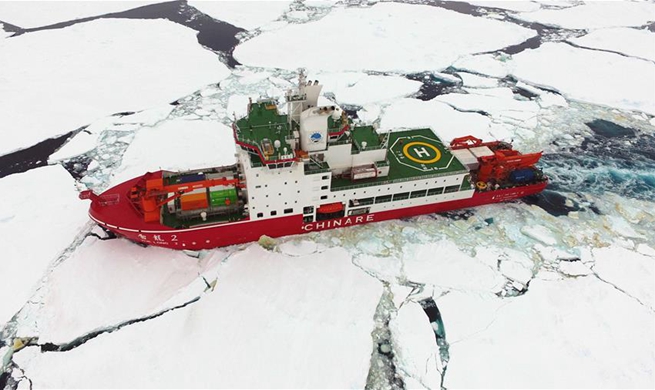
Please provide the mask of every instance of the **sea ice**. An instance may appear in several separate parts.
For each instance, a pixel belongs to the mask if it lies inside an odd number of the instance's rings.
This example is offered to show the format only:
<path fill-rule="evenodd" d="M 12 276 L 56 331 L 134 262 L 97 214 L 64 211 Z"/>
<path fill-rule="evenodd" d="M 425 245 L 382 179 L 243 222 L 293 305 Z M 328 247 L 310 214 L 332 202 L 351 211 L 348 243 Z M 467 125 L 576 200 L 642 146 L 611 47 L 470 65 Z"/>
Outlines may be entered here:
<path fill-rule="evenodd" d="M 415 302 L 408 302 L 399 309 L 395 317 L 391 319 L 389 325 L 395 357 L 395 362 L 400 375 L 403 379 L 407 377 L 415 379 L 423 386 L 430 389 L 440 388 L 441 380 L 439 350 L 435 338 L 435 334 L 430 324 L 428 317 L 419 304 Z"/>
<path fill-rule="evenodd" d="M 456 61 L 452 66 L 457 69 L 490 76 L 499 78 L 503 78 L 509 74 L 509 56 L 505 56 L 496 54 L 479 54 L 475 55 L 466 55 Z"/>
<path fill-rule="evenodd" d="M 265 250 L 253 243 L 221 264 L 216 289 L 204 295 L 198 302 L 148 321 L 127 326 L 116 332 L 102 335 L 66 353 L 16 354 L 14 360 L 23 368 L 36 387 L 148 387 L 311 388 L 318 387 L 341 388 L 364 388 L 371 355 L 371 332 L 374 327 L 374 313 L 382 292 L 381 283 L 352 265 L 349 253 L 337 247 L 320 253 L 297 256 L 290 256 Z M 122 274 L 117 271 L 111 276 Z"/>
<path fill-rule="evenodd" d="M 24 173 L 10 175 L 0 180 L 0 191 L 3 195 L 2 207 L 0 207 L 0 247 L 4 248 L 0 269 L 3 280 L 0 284 L 0 294 L 3 298 L 0 307 L 0 324 L 4 324 L 23 306 L 35 290 L 39 281 L 51 264 L 64 249 L 70 245 L 88 220 L 87 212 L 88 204 L 79 200 L 73 179 L 63 167 L 56 165 L 34 169 Z"/>
<path fill-rule="evenodd" d="M 9 133 L 0 146 L 0 155 L 22 148 L 28 147 L 49 137 L 64 134 L 113 113 L 138 110 L 171 102 L 208 84 L 218 82 L 229 74 L 227 67 L 221 63 L 216 55 L 198 45 L 194 30 L 163 20 L 126 20 L 108 19 L 77 24 L 63 29 L 35 32 L 4 40 L 0 62 L 3 80 L 0 84 L 0 126 Z"/>
<path fill-rule="evenodd" d="M 320 20 L 300 25 L 293 24 L 274 31 L 264 33 L 249 40 L 236 47 L 234 57 L 245 65 L 289 69 L 304 67 L 314 70 L 340 70 L 417 71 L 445 69 L 458 58 L 466 54 L 495 50 L 522 42 L 535 35 L 535 31 L 509 23 L 466 15 L 432 6 L 391 3 L 378 3 L 368 8 L 350 7 L 336 7 L 326 16 Z M 292 57 L 279 53 L 295 53 Z M 481 36 L 478 31 L 486 31 Z M 322 41 L 316 37 L 325 37 Z"/>
<path fill-rule="evenodd" d="M 533 12 L 522 13 L 517 16 L 523 20 L 570 29 L 594 29 L 625 26 L 641 26 L 653 21 L 653 15 L 655 15 L 655 4 L 648 2 L 598 1 L 591 1 L 577 6 L 563 9 L 543 9 Z"/>
<path fill-rule="evenodd" d="M 624 54 L 628 56 L 637 57 L 655 62 L 655 33 L 651 32 L 647 29 L 641 30 L 633 28 L 609 28 L 594 31 L 581 37 L 570 39 L 571 42 L 579 46 L 617 52 Z"/>
<path fill-rule="evenodd" d="M 497 138 L 490 133 L 491 118 L 478 113 L 458 111 L 446 104 L 435 100 L 423 101 L 416 99 L 400 99 L 384 109 L 380 126 L 380 130 L 389 130 L 407 128 L 430 127 L 444 142 L 448 143 L 454 138 L 469 134 L 485 139 Z"/>
<path fill-rule="evenodd" d="M 418 92 L 421 87 L 422 83 L 418 81 L 410 80 L 404 77 L 396 76 L 388 76 L 368 75 L 364 73 L 351 73 L 319 73 L 314 76 L 310 74 L 310 78 L 314 78 L 320 81 L 324 86 L 323 92 L 332 92 L 339 103 L 357 105 L 362 106 L 367 104 L 391 100 L 405 97 Z"/>
<path fill-rule="evenodd" d="M 535 11 L 540 9 L 540 4 L 532 1 L 527 1 L 523 0 L 519 1 L 487 0 L 467 0 L 464 2 L 477 6 L 498 8 L 516 12 L 530 12 Z"/>
<path fill-rule="evenodd" d="M 67 6 L 61 3 L 44 1 L 34 2 L 21 2 L 19 6 L 16 2 L 9 1 L 7 2 L 0 2 L 0 13 L 2 20 L 25 29 L 52 25 L 53 24 L 111 13 L 120 12 L 140 7 L 145 5 L 155 3 L 152 1 L 131 1 L 79 1 L 72 5 Z"/>
<path fill-rule="evenodd" d="M 655 278 L 655 263 L 652 258 L 630 250 L 616 246 L 604 248 L 596 248 L 592 251 L 595 262 L 593 269 L 598 276 L 604 280 L 616 286 L 627 293 L 633 296 L 652 310 L 655 311 L 655 293 L 653 290 L 653 281 Z"/>
<path fill-rule="evenodd" d="M 494 78 L 484 77 L 469 73 L 463 72 L 458 72 L 458 74 L 462 79 L 464 86 L 468 87 L 479 88 L 494 88 L 498 86 L 498 80 Z"/>
<path fill-rule="evenodd" d="M 551 281 L 533 280 L 527 293 L 517 298 L 485 298 L 461 300 L 453 292 L 437 300 L 440 307 L 450 342 L 450 359 L 444 385 L 447 388 L 581 388 L 652 387 L 655 383 L 653 364 L 655 345 L 655 319 L 650 311 L 619 291 L 591 276 Z M 461 336 L 452 334 L 462 327 L 470 329 L 470 322 L 483 322 Z"/>
<path fill-rule="evenodd" d="M 220 1 L 216 2 L 192 0 L 188 4 L 217 20 L 224 21 L 238 27 L 248 30 L 252 30 L 267 24 L 281 17 L 283 13 L 289 9 L 290 1 L 283 0 L 271 1 Z"/>
<path fill-rule="evenodd" d="M 183 170 L 205 168 L 232 164 L 236 161 L 232 130 L 219 122 L 200 120 L 173 119 L 165 121 L 154 127 L 144 128 L 139 131 L 123 156 L 122 164 L 114 173 L 111 183 L 116 184 L 149 171 L 153 172 L 161 169 L 168 170 Z M 180 150 L 189 152 L 180 154 Z"/>
<path fill-rule="evenodd" d="M 655 116 L 655 95 L 652 87 L 655 83 L 655 64 L 649 61 L 622 56 L 617 54 L 577 48 L 564 43 L 544 43 L 537 49 L 524 51 L 514 56 L 512 61 L 514 68 L 513 73 L 517 78 L 534 85 L 555 88 L 568 98 L 622 109 L 642 111 Z"/>

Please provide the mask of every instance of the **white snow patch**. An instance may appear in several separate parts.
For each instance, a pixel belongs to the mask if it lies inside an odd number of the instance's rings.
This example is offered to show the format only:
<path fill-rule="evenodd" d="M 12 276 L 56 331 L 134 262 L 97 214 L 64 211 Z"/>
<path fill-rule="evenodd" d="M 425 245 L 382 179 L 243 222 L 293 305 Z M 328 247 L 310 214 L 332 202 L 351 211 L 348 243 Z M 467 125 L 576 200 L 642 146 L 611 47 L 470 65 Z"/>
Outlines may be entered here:
<path fill-rule="evenodd" d="M 575 276 L 588 275 L 592 273 L 592 272 L 583 262 L 579 261 L 560 261 L 558 264 L 558 268 L 561 273 L 571 276 Z"/>
<path fill-rule="evenodd" d="M 485 77 L 476 75 L 469 73 L 463 72 L 459 72 L 458 75 L 462 78 L 464 86 L 468 87 L 481 88 L 494 88 L 498 86 L 498 80 L 494 78 Z"/>
<path fill-rule="evenodd" d="M 492 139 L 496 138 L 490 133 L 491 119 L 481 114 L 460 112 L 446 104 L 435 100 L 423 101 L 416 99 L 401 99 L 387 107 L 384 111 L 380 125 L 380 130 L 387 130 L 407 128 L 430 127 L 444 142 L 449 142 L 454 138 L 469 134 L 484 139 Z"/>
<path fill-rule="evenodd" d="M 39 315 L 40 342 L 64 343 L 72 340 L 95 329 L 115 325 L 121 322 L 146 316 L 167 308 L 166 302 L 174 297 L 183 289 L 192 287 L 194 296 L 200 296 L 206 284 L 190 285 L 203 271 L 207 258 L 201 262 L 180 252 L 159 248 L 142 248 L 126 240 L 100 241 L 94 238 L 87 238 L 71 257 L 55 269 L 48 280 L 49 289 L 43 300 L 43 307 Z"/>
<path fill-rule="evenodd" d="M 257 245 L 251 245 L 222 264 L 216 289 L 193 304 L 151 320 L 126 327 L 117 332 L 100 336 L 69 352 L 41 354 L 23 362 L 20 352 L 14 357 L 37 387 L 118 387 L 192 388 L 203 387 L 240 388 L 364 388 L 371 355 L 371 332 L 375 326 L 373 318 L 382 290 L 381 284 L 352 265 L 349 254 L 338 247 L 319 254 L 296 257 L 265 251 Z M 76 367 L 75 376 L 66 367 Z"/>
<path fill-rule="evenodd" d="M 655 64 L 641 59 L 629 58 L 616 54 L 576 48 L 564 43 L 546 43 L 534 50 L 527 50 L 514 56 L 513 61 L 514 69 L 512 73 L 518 78 L 534 85 L 554 88 L 569 98 L 629 110 L 637 110 L 655 115 L 655 95 L 652 87 L 655 83 Z M 558 61 L 551 61 L 555 57 Z"/>
<path fill-rule="evenodd" d="M 0 126 L 13 134 L 4 139 L 0 149 L 0 155 L 30 146 L 47 138 L 63 134 L 117 112 L 133 111 L 173 101 L 198 89 L 207 84 L 218 82 L 230 73 L 215 55 L 198 45 L 194 30 L 163 20 L 141 20 L 107 19 L 78 24 L 64 29 L 35 32 L 4 40 L 0 62 Z"/>
<path fill-rule="evenodd" d="M 232 132 L 230 128 L 218 122 L 197 120 L 174 119 L 162 123 L 152 128 L 144 128 L 139 131 L 123 156 L 122 163 L 112 178 L 112 183 L 116 184 L 134 177 L 142 175 L 147 171 L 166 170 L 182 170 L 206 168 L 232 164 L 236 161 L 234 144 Z"/>
<path fill-rule="evenodd" d="M 437 368 L 441 366 L 438 347 L 435 340 L 435 334 L 426 314 L 418 303 L 409 302 L 404 305 L 390 321 L 389 326 L 397 368 L 404 381 L 407 376 L 416 380 L 421 383 L 421 385 L 431 389 L 440 388 L 441 380 L 441 375 Z"/>
<path fill-rule="evenodd" d="M 612 51 L 622 53 L 629 56 L 637 57 L 655 62 L 655 33 L 645 30 L 640 30 L 632 28 L 611 28 L 607 29 L 597 30 L 578 38 L 570 39 L 571 42 L 577 45 L 585 47 Z"/>
<path fill-rule="evenodd" d="M 426 69 L 445 69 L 458 58 L 466 54 L 494 50 L 522 42 L 535 35 L 535 31 L 509 23 L 466 15 L 431 6 L 390 3 L 378 3 L 369 8 L 337 8 L 320 20 L 301 25 L 293 24 L 274 31 L 264 33 L 236 47 L 234 55 L 241 63 L 254 66 L 294 69 L 301 67 L 317 70 L 358 70 L 362 69 L 396 71 L 422 71 Z M 296 53 L 292 57 L 279 53 Z M 325 37 L 325 41 L 316 37 Z M 351 44 L 334 44 L 338 42 Z"/>
<path fill-rule="evenodd" d="M 640 300 L 643 304 L 655 311 L 655 292 L 653 288 L 653 280 L 655 280 L 655 263 L 652 258 L 630 250 L 616 246 L 605 248 L 596 248 L 592 251 L 595 262 L 593 269 L 602 279 L 617 286 L 624 291 Z"/>
<path fill-rule="evenodd" d="M 410 95 L 418 92 L 422 85 L 419 81 L 410 80 L 406 78 L 398 76 L 388 76 L 368 75 L 364 73 L 359 73 L 349 72 L 347 73 L 320 73 L 310 79 L 314 78 L 320 81 L 324 86 L 324 92 L 332 92 L 340 103 L 358 105 L 362 105 L 396 99 Z"/>
<path fill-rule="evenodd" d="M 534 12 L 530 12 L 519 14 L 518 17 L 523 20 L 571 29 L 594 29 L 611 27 L 630 26 L 641 26 L 649 22 L 653 21 L 655 13 L 655 4 L 648 2 L 600 1 L 591 1 L 584 4 L 564 9 L 542 9 Z"/>
<path fill-rule="evenodd" d="M 224 21 L 238 27 L 248 30 L 252 30 L 267 24 L 281 17 L 283 13 L 289 9 L 289 5 L 291 1 L 278 0 L 272 1 L 204 1 L 192 0 L 187 3 L 200 11 L 217 20 Z"/>
<path fill-rule="evenodd" d="M 155 3 L 154 1 L 85 1 L 65 2 L 36 1 L 34 2 L 18 2 L 14 1 L 0 2 L 0 14 L 5 22 L 18 26 L 25 29 L 52 25 L 53 24 L 112 13 L 120 12 L 136 8 Z"/>
<path fill-rule="evenodd" d="M 55 165 L 35 169 L 22 173 L 10 175 L 0 180 L 0 191 L 3 195 L 2 206 L 0 210 L 0 245 L 3 249 L 2 261 L 0 261 L 0 275 L 3 275 L 3 281 L 0 285 L 0 294 L 3 298 L 0 307 L 0 324 L 5 323 L 22 307 L 33 293 L 37 283 L 41 279 L 51 263 L 73 240 L 88 220 L 87 211 L 88 203 L 79 200 L 73 179 L 63 167 Z"/>
<path fill-rule="evenodd" d="M 464 2 L 477 6 L 498 8 L 518 12 L 530 12 L 535 11 L 540 9 L 540 4 L 530 1 L 521 0 L 517 1 L 505 0 L 467 0 Z"/>
<path fill-rule="evenodd" d="M 461 299 L 449 308 L 441 302 L 450 299 L 451 293 L 438 301 L 446 327 L 446 331 L 455 330 L 463 323 L 476 320 L 481 310 L 489 325 L 459 342 L 450 342 L 450 361 L 444 387 L 449 388 L 601 388 L 651 387 L 655 380 L 652 363 L 655 346 L 655 320 L 651 312 L 609 285 L 591 276 L 557 281 L 533 280 L 528 293 L 520 297 L 503 300 L 510 303 L 496 311 L 498 304 L 495 300 L 467 303 Z M 454 323 L 452 314 L 461 320 Z M 483 311 L 485 305 L 492 306 Z"/>
<path fill-rule="evenodd" d="M 477 55 L 467 55 L 457 60 L 452 66 L 458 69 L 499 78 L 503 78 L 509 74 L 509 56 L 489 54 L 481 54 Z"/>
<path fill-rule="evenodd" d="M 413 282 L 425 283 L 458 290 L 499 292 L 506 280 L 494 269 L 490 267 L 483 262 L 460 251 L 455 243 L 448 241 L 439 241 L 434 243 L 413 246 L 408 248 L 403 258 L 404 268 L 407 279 Z"/>

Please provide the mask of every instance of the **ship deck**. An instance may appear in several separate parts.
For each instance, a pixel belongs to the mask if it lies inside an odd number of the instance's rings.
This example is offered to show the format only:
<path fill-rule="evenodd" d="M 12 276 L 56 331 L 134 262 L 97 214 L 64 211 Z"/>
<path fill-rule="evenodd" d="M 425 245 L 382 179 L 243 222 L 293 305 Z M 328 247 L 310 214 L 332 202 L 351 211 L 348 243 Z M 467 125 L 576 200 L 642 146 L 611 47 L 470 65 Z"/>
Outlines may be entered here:
<path fill-rule="evenodd" d="M 388 141 L 389 150 L 387 156 L 389 166 L 389 176 L 353 181 L 348 178 L 332 178 L 332 189 L 336 191 L 366 186 L 371 186 L 404 181 L 462 173 L 468 173 L 467 169 L 449 150 L 429 128 L 399 131 L 390 133 Z"/>

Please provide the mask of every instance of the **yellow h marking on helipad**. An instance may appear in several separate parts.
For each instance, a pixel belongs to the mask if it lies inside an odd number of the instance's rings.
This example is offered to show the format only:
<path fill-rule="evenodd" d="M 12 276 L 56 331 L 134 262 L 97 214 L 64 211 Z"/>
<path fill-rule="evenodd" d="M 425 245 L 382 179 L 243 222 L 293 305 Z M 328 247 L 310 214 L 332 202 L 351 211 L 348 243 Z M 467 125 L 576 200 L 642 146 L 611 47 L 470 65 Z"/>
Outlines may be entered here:
<path fill-rule="evenodd" d="M 409 159 L 414 162 L 421 164 L 430 164 L 439 161 L 441 157 L 441 151 L 433 145 L 425 142 L 415 141 L 407 144 L 403 147 L 403 154 Z M 428 160 L 422 158 L 426 157 L 430 157 L 430 152 L 424 148 L 426 147 L 432 149 L 435 153 L 435 157 Z M 410 154 L 410 147 L 414 146 L 423 146 L 420 148 L 415 147 L 411 149 L 417 156 L 416 158 Z"/>

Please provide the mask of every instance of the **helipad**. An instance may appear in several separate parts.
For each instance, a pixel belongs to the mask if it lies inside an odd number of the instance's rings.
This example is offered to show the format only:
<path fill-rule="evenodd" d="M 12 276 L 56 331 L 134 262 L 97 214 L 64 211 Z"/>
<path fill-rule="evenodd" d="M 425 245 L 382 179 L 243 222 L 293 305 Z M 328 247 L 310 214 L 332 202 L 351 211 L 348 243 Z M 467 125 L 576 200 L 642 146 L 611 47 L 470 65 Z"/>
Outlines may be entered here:
<path fill-rule="evenodd" d="M 435 174 L 448 173 L 465 170 L 464 166 L 456 159 L 434 133 L 429 129 L 417 129 L 391 133 L 389 141 L 389 151 L 388 158 L 391 165 L 391 172 L 407 177 L 430 174 Z"/>

